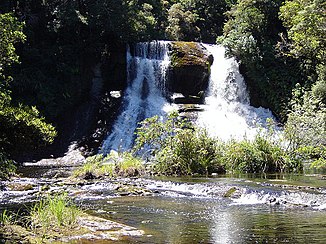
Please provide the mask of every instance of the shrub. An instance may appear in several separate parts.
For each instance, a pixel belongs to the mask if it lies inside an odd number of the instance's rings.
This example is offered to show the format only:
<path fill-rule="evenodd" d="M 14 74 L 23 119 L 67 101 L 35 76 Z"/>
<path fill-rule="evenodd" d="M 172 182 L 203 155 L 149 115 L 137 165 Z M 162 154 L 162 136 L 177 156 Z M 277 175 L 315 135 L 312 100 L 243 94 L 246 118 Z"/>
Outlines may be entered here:
<path fill-rule="evenodd" d="M 320 169 L 326 169 L 326 146 L 300 146 L 296 151 L 297 154 L 301 159 L 309 162 L 311 168 Z"/>
<path fill-rule="evenodd" d="M 190 175 L 195 173 L 204 174 L 210 174 L 214 172 L 219 172 L 227 170 L 233 172 L 235 171 L 245 173 L 265 173 L 290 171 L 302 171 L 302 165 L 294 153 L 285 151 L 278 143 L 273 140 L 274 136 L 274 132 L 272 128 L 266 133 L 260 132 L 253 141 L 245 140 L 239 142 L 237 141 L 222 142 L 218 139 L 209 137 L 207 130 L 196 128 L 183 119 L 178 117 L 177 113 L 172 113 L 166 121 L 159 121 L 157 117 L 147 119 L 142 123 L 142 127 L 138 129 L 135 150 L 138 152 L 146 152 L 145 147 L 151 154 L 151 160 L 154 164 L 153 167 L 156 172 L 168 175 Z"/>
<path fill-rule="evenodd" d="M 136 143 L 134 149 L 138 154 L 150 152 L 151 159 L 155 163 L 154 170 L 158 173 L 170 175 L 190 175 L 195 173 L 204 174 L 208 174 L 212 172 L 218 171 L 222 168 L 219 159 L 220 154 L 218 150 L 219 141 L 209 137 L 206 131 L 195 128 L 191 123 L 184 119 L 180 118 L 176 112 L 172 112 L 166 121 L 159 121 L 159 117 L 155 117 L 144 120 L 141 124 L 142 126 L 138 129 Z"/>
<path fill-rule="evenodd" d="M 139 158 L 135 157 L 130 153 L 129 152 L 125 152 L 119 157 L 121 157 L 120 160 L 117 161 L 116 168 L 116 172 L 117 172 L 119 176 L 135 176 L 140 175 L 142 174 L 144 170 L 144 166 L 142 162 Z"/>
<path fill-rule="evenodd" d="M 177 132 L 175 136 L 170 140 L 170 144 L 167 144 L 156 156 L 156 163 L 155 168 L 157 172 L 170 175 L 176 174 L 179 175 L 190 175 L 195 173 L 204 174 L 208 174 L 219 171 L 222 169 L 220 162 L 220 155 L 217 150 L 218 148 L 218 141 L 208 137 L 206 130 L 197 130 L 185 129 Z"/>
<path fill-rule="evenodd" d="M 286 172 L 299 171 L 303 169 L 301 163 L 296 160 L 287 152 L 274 142 L 267 138 L 261 135 L 257 135 L 253 141 L 244 140 L 240 142 L 233 141 L 229 142 L 226 148 L 223 158 L 224 163 L 227 170 L 231 171 L 235 171 L 245 173 L 264 173 L 281 172 L 288 171 Z"/>
<path fill-rule="evenodd" d="M 7 157 L 4 153 L 0 152 L 0 179 L 7 179 L 15 172 L 16 168 L 13 161 L 7 158 Z"/>

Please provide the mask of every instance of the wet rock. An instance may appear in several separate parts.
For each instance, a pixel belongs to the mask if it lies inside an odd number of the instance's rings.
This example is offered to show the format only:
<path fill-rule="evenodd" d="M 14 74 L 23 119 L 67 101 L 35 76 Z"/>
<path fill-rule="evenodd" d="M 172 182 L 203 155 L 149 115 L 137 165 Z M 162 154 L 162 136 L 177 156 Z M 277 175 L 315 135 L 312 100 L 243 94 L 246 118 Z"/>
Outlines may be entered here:
<path fill-rule="evenodd" d="M 227 192 L 224 193 L 223 197 L 228 198 L 230 198 L 232 195 L 233 197 L 233 195 L 237 190 L 237 188 L 235 187 L 230 188 Z"/>
<path fill-rule="evenodd" d="M 73 144 L 69 147 L 68 152 L 65 153 L 65 156 L 57 158 L 53 158 L 43 159 L 35 163 L 31 162 L 26 162 L 23 164 L 24 166 L 45 167 L 56 167 L 73 166 L 77 166 L 82 165 L 85 161 L 86 160 L 82 153 L 78 148 L 77 150 L 77 145 Z"/>
<path fill-rule="evenodd" d="M 91 172 L 86 172 L 83 177 L 84 180 L 91 180 L 96 179 L 96 176 Z"/>
<path fill-rule="evenodd" d="M 7 184 L 7 188 L 12 191 L 24 191 L 33 190 L 36 185 L 32 184 L 27 184 L 29 183 L 25 184 L 26 183 L 12 182 L 14 183 L 9 183 Z"/>
<path fill-rule="evenodd" d="M 171 68 L 169 72 L 168 86 L 171 92 L 182 93 L 185 97 L 189 97 L 189 95 L 197 96 L 200 92 L 206 90 L 210 73 L 210 66 L 213 61 L 212 57 L 200 43 L 190 42 L 171 42 Z"/>
<path fill-rule="evenodd" d="M 31 243 L 31 239 L 32 234 L 30 233 L 24 228 L 18 225 L 7 225 L 5 226 L 0 226 L 0 243 L 15 243 L 26 244 Z"/>

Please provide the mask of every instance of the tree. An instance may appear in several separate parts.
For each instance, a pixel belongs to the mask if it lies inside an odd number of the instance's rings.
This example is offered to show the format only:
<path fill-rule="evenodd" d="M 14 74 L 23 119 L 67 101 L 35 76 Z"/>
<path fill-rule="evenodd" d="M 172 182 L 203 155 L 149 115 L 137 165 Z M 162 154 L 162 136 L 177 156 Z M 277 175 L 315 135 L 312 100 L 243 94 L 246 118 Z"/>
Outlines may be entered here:
<path fill-rule="evenodd" d="M 198 40 L 199 38 L 200 31 L 198 27 L 196 26 L 196 22 L 198 18 L 197 14 L 188 10 L 180 3 L 177 3 L 172 5 L 168 11 L 168 25 L 166 29 L 167 34 L 170 39 L 177 40 L 189 41 L 192 40 Z"/>
<path fill-rule="evenodd" d="M 326 41 L 325 37 L 326 35 L 326 17 L 325 12 L 326 6 L 326 2 L 322 0 L 295 0 L 293 1 L 286 1 L 284 5 L 280 9 L 280 16 L 288 30 L 288 36 L 291 42 L 288 42 L 290 54 L 297 58 L 301 59 L 306 70 L 310 84 L 314 84 L 313 91 L 315 96 L 318 96 L 326 104 Z"/>
<path fill-rule="evenodd" d="M 313 161 L 312 165 L 316 167 L 326 167 L 326 69 L 326 42 L 325 38 L 326 34 L 326 17 L 325 12 L 326 6 L 326 2 L 321 0 L 295 0 L 291 1 L 286 1 L 280 10 L 280 17 L 287 28 L 287 32 L 289 40 L 285 43 L 288 47 L 288 51 L 286 54 L 297 58 L 301 62 L 305 72 L 304 81 L 305 79 L 305 90 L 299 86 L 294 90 L 292 102 L 292 108 L 289 114 L 289 118 L 286 124 L 286 133 L 291 143 L 290 145 L 301 154 L 304 158 Z"/>
<path fill-rule="evenodd" d="M 4 14 L 0 14 L 0 80 L 1 78 L 0 89 L 4 84 L 4 82 L 10 77 L 6 77 L 4 73 L 5 68 L 9 66 L 18 61 L 18 56 L 15 52 L 15 47 L 14 45 L 18 42 L 25 40 L 25 36 L 22 32 L 23 24 L 17 21 L 11 13 Z"/>
<path fill-rule="evenodd" d="M 286 31 L 278 17 L 279 8 L 283 1 L 281 0 L 259 0 L 255 1 L 249 0 L 243 0 L 237 2 L 227 14 L 228 20 L 224 26 L 223 35 L 218 41 L 223 43 L 227 48 L 229 54 L 236 57 L 240 62 L 241 73 L 245 76 L 251 96 L 251 103 L 255 106 L 261 106 L 270 108 L 279 118 L 282 122 L 286 120 L 287 105 L 293 88 L 296 83 L 300 82 L 300 69 L 297 61 L 291 57 L 281 55 L 278 49 L 278 44 L 281 38 L 280 33 Z"/>
<path fill-rule="evenodd" d="M 0 77 L 1 81 L 0 86 L 0 158 L 0 166 L 1 176 L 5 176 L 13 169 L 7 165 L 11 163 L 7 159 L 8 156 L 16 155 L 26 150 L 33 149 L 41 145 L 52 142 L 56 134 L 54 127 L 46 123 L 39 115 L 39 113 L 35 107 L 28 107 L 23 105 L 15 106 L 12 103 L 9 88 L 9 83 L 12 79 L 8 74 L 7 76 L 6 71 L 13 63 L 18 62 L 18 57 L 15 51 L 15 44 L 25 39 L 25 36 L 22 31 L 23 25 L 12 14 L 9 13 L 5 14 L 0 14 Z"/>

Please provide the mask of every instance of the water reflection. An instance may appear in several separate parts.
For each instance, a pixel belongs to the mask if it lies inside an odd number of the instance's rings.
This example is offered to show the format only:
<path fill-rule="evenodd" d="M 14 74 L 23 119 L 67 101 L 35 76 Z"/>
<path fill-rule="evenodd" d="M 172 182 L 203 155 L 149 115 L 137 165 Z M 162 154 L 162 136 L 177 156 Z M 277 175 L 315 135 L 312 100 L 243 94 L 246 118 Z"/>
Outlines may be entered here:
<path fill-rule="evenodd" d="M 237 225 L 237 220 L 236 222 L 233 218 L 232 213 L 224 210 L 214 209 L 213 213 L 212 214 L 212 225 L 210 229 L 212 243 L 225 243 L 238 242 L 237 238 L 239 235 L 239 229 Z"/>

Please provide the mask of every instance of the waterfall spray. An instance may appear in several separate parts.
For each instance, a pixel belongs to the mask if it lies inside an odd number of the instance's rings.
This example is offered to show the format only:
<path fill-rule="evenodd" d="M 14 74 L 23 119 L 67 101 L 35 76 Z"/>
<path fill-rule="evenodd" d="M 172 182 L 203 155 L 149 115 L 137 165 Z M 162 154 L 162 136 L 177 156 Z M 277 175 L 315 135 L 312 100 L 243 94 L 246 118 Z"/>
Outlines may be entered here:
<path fill-rule="evenodd" d="M 240 75 L 238 64 L 234 58 L 225 58 L 225 48 L 222 46 L 203 44 L 206 49 L 213 55 L 214 61 L 211 67 L 211 73 L 207 97 L 205 99 L 204 111 L 200 113 L 197 122 L 198 125 L 206 128 L 211 136 L 216 136 L 223 140 L 228 140 L 233 139 L 240 140 L 245 138 L 249 139 L 253 139 L 260 129 L 267 127 L 266 120 L 268 118 L 273 118 L 271 111 L 262 107 L 256 108 L 250 105 L 249 100 L 249 96 L 245 82 L 241 74 Z"/>

